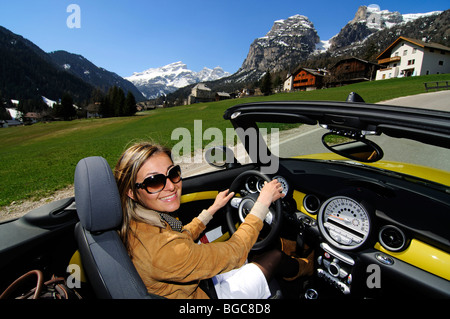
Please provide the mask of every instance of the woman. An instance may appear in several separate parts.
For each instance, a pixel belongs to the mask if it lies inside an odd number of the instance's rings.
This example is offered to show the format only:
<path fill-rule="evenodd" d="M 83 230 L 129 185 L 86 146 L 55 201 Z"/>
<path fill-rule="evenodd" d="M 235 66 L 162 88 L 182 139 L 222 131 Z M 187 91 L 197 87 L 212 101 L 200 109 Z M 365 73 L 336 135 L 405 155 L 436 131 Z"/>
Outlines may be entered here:
<path fill-rule="evenodd" d="M 198 245 L 194 242 L 204 230 L 217 211 L 224 206 L 235 195 L 227 190 L 219 193 L 211 206 L 202 212 L 187 225 L 182 226 L 179 221 L 168 215 L 180 207 L 182 183 L 180 169 L 172 163 L 170 150 L 161 146 L 145 143 L 139 143 L 128 148 L 119 159 L 114 172 L 120 193 L 123 210 L 123 223 L 120 234 L 136 268 L 150 293 L 169 298 L 208 298 L 207 294 L 199 287 L 199 280 L 214 278 L 218 298 L 267 298 L 270 294 L 267 282 L 278 262 L 273 260 L 267 263 L 245 263 L 249 252 L 256 240 L 271 203 L 282 197 L 280 183 L 273 181 L 264 186 L 251 212 L 230 239 L 225 242 Z"/>

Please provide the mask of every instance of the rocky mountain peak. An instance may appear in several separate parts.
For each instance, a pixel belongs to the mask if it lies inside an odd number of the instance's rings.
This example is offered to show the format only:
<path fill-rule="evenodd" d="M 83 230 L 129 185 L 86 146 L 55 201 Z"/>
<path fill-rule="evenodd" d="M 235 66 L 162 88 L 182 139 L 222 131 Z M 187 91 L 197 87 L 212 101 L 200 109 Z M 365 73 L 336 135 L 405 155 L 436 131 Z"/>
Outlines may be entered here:
<path fill-rule="evenodd" d="M 298 61 L 306 58 L 309 54 L 315 50 L 316 45 L 320 40 L 312 22 L 306 17 L 298 14 L 285 19 L 275 21 L 270 31 L 264 37 L 256 38 L 251 45 L 247 57 L 243 63 L 240 72 L 245 71 L 256 70 L 260 72 L 264 72 L 268 70 L 272 72 L 282 70 L 298 64 Z"/>
<path fill-rule="evenodd" d="M 367 16 L 367 6 L 360 6 L 355 14 L 355 17 L 348 23 L 353 24 L 358 23 L 358 22 L 366 20 Z"/>
<path fill-rule="evenodd" d="M 271 38 L 285 36 L 289 36 L 299 34 L 308 29 L 314 29 L 313 23 L 305 16 L 297 14 L 286 19 L 276 20 L 273 25 L 271 29 L 266 35 L 265 37 Z"/>
<path fill-rule="evenodd" d="M 402 14 L 396 11 L 395 12 L 391 12 L 387 10 L 381 10 L 378 5 L 373 4 L 369 6 L 360 6 L 357 11 L 353 20 L 349 22 L 349 24 L 364 23 L 370 29 L 374 29 L 378 30 L 400 23 L 404 21 Z"/>

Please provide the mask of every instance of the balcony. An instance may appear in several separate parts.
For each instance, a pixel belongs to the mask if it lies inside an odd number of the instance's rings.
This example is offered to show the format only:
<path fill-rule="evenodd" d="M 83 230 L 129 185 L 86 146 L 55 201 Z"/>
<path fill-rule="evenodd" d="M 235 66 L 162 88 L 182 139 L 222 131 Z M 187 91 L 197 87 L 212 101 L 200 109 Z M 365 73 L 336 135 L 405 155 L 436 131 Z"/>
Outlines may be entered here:
<path fill-rule="evenodd" d="M 400 73 L 400 69 L 397 65 L 397 67 L 387 68 L 381 69 L 377 71 L 376 76 L 376 80 L 378 80 L 394 78 L 398 77 Z"/>
<path fill-rule="evenodd" d="M 387 64 L 393 62 L 399 62 L 401 61 L 401 57 L 399 56 L 394 56 L 396 57 L 391 57 L 383 59 L 378 60 L 378 64 Z"/>

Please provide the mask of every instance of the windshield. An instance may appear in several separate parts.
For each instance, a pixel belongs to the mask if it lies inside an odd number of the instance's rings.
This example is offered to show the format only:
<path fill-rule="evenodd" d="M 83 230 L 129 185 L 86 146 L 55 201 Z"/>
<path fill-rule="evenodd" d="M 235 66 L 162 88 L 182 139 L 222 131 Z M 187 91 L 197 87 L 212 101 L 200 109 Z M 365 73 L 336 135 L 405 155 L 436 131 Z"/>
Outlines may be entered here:
<path fill-rule="evenodd" d="M 312 126 L 312 125 L 272 123 L 258 123 L 258 126 L 263 128 L 263 132 L 269 132 L 265 138 L 271 152 L 281 158 L 304 158 L 322 160 L 335 160 L 358 165 L 368 165 L 386 170 L 393 171 L 414 176 L 450 186 L 450 149 L 430 145 L 408 139 L 392 138 L 383 134 L 381 136 L 373 135 L 367 135 L 365 138 L 375 143 L 381 148 L 384 154 L 382 159 L 374 163 L 362 163 L 348 159 L 333 153 L 322 144 L 322 136 L 330 131 L 318 125 Z M 270 133 L 274 131 L 278 138 L 272 138 Z"/>

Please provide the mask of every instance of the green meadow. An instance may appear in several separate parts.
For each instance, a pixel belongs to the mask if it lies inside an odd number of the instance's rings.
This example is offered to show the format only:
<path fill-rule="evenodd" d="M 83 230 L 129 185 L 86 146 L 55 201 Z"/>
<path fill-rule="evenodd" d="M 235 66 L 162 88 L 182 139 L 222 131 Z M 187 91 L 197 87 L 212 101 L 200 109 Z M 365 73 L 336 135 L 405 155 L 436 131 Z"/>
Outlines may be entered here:
<path fill-rule="evenodd" d="M 170 146 L 175 145 L 180 140 L 172 140 L 171 136 L 174 129 L 181 127 L 189 129 L 193 138 L 194 120 L 202 120 L 203 131 L 210 127 L 216 127 L 222 130 L 232 126 L 221 117 L 226 109 L 236 104 L 268 100 L 319 100 L 344 101 L 351 91 L 360 94 L 369 104 L 402 96 L 425 93 L 424 82 L 448 80 L 448 74 L 426 76 L 361 83 L 340 87 L 307 92 L 281 93 L 265 97 L 261 96 L 153 110 L 141 113 L 131 117 L 96 119 L 85 119 L 63 122 L 39 123 L 35 125 L 0 129 L 0 207 L 8 205 L 12 202 L 27 199 L 39 199 L 72 184 L 75 167 L 79 160 L 88 156 L 103 156 L 113 168 L 119 156 L 128 145 L 139 140 L 152 140 Z"/>

